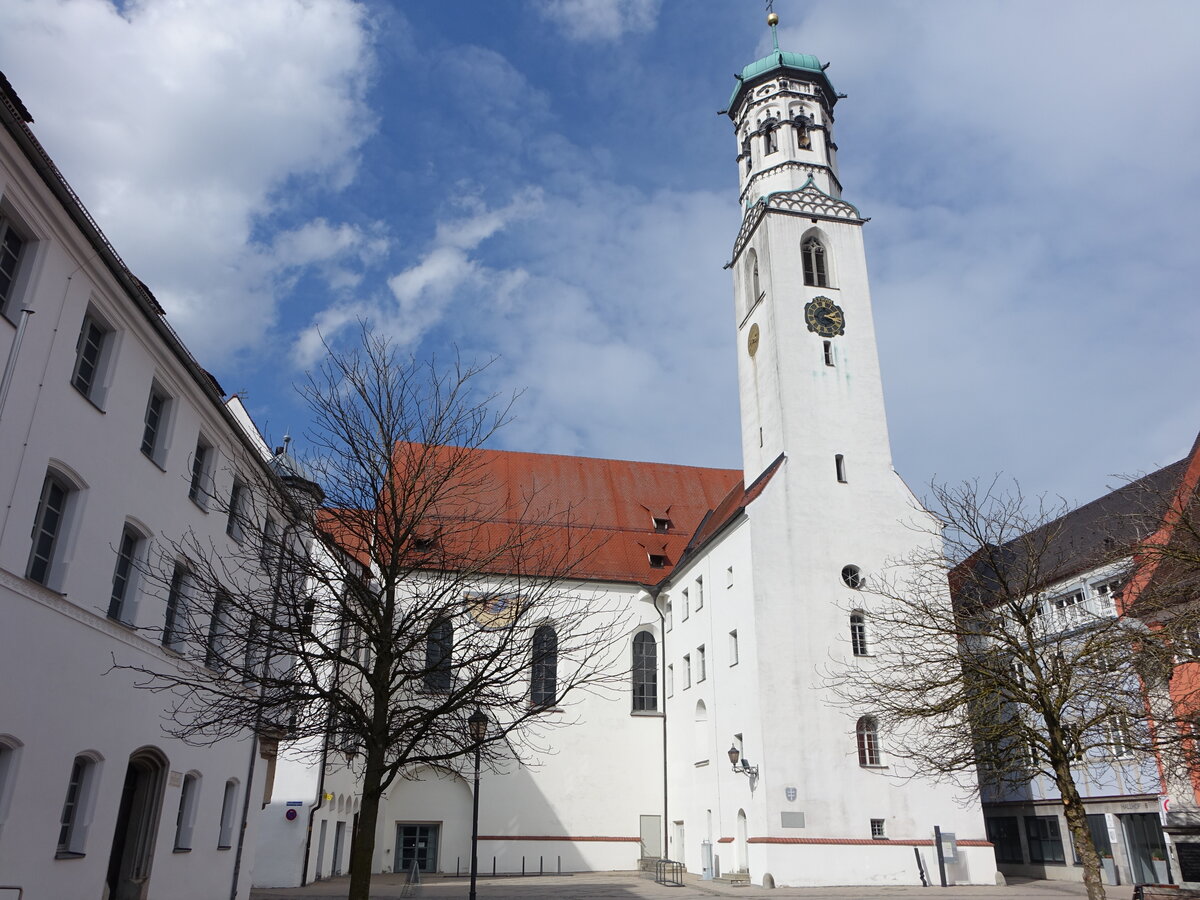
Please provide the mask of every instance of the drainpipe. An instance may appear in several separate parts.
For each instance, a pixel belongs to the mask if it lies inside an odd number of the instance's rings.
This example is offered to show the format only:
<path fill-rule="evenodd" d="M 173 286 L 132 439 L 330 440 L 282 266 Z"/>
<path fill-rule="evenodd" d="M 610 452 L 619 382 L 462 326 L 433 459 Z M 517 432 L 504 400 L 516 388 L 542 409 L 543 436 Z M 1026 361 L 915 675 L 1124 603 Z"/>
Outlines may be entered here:
<path fill-rule="evenodd" d="M 656 611 L 659 615 L 663 665 L 660 667 L 662 675 L 663 688 L 662 717 L 662 769 L 663 849 L 663 858 L 670 858 L 666 852 L 668 845 L 669 824 L 668 817 L 668 781 L 667 728 L 666 693 L 665 689 L 667 649 L 666 640 L 665 614 L 658 601 L 661 587 L 647 585 L 646 589 L 653 601 Z"/>
<path fill-rule="evenodd" d="M 324 806 L 325 794 L 324 789 L 329 745 L 332 728 L 332 715 L 329 726 L 326 730 L 323 740 L 320 764 L 317 797 L 316 801 L 309 811 L 306 831 L 305 848 L 302 869 L 301 887 L 305 886 L 308 882 L 307 876 L 311 850 L 311 842 L 315 813 Z"/>

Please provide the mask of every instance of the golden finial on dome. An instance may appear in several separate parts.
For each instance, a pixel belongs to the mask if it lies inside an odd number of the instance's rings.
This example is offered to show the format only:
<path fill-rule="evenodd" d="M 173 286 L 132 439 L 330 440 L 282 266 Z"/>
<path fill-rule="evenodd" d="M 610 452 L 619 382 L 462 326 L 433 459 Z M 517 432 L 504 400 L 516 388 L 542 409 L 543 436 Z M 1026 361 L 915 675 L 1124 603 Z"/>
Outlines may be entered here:
<path fill-rule="evenodd" d="M 777 13 L 770 12 L 767 18 L 767 24 L 771 27 L 777 26 L 779 22 L 779 17 Z"/>

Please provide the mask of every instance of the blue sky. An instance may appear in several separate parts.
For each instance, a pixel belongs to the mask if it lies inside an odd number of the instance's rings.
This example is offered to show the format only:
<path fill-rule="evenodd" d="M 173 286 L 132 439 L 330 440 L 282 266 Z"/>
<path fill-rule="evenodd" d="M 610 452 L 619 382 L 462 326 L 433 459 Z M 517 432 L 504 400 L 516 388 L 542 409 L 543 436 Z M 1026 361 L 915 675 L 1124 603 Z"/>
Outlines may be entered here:
<path fill-rule="evenodd" d="M 488 390 L 523 392 L 501 447 L 732 467 L 740 465 L 731 280 L 723 268 L 739 223 L 733 136 L 722 109 L 738 69 L 770 48 L 761 2 L 662 3 L 657 0 L 526 0 L 399 4 L 342 0 L 141 0 L 11 0 L 0 7 L 0 64 L 34 115 L 36 132 L 134 271 L 150 285 L 187 341 L 229 391 L 240 391 L 269 438 L 303 431 L 305 417 L 290 387 L 319 355 L 318 330 L 336 343 L 360 315 L 420 356 L 500 357 L 488 371 Z M 783 47 L 818 54 L 841 92 L 836 131 L 845 196 L 873 219 L 865 231 L 896 466 L 911 485 L 1007 472 L 1027 489 L 1086 501 L 1120 479 L 1183 456 L 1200 426 L 1196 209 L 1200 203 L 1200 5 L 1176 2 L 918 2 L 776 2 Z"/>

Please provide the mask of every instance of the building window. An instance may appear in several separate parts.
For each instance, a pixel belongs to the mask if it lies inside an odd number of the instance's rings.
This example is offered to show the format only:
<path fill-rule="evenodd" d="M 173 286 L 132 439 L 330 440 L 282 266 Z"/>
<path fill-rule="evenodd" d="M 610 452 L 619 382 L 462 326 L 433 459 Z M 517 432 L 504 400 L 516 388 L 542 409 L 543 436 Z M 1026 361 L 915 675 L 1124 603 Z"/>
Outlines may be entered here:
<path fill-rule="evenodd" d="M 200 776 L 195 772 L 185 775 L 182 786 L 177 814 L 174 848 L 176 852 L 191 851 L 200 780 Z"/>
<path fill-rule="evenodd" d="M 706 680 L 706 650 L 704 645 L 700 645 L 696 651 L 696 680 L 698 683 Z"/>
<path fill-rule="evenodd" d="M 1097 607 L 1096 611 L 1098 615 L 1112 616 L 1116 614 L 1116 599 L 1123 585 L 1123 579 L 1117 578 L 1091 585 L 1091 590 L 1097 599 Z"/>
<path fill-rule="evenodd" d="M 1023 863 L 1018 822 L 1016 817 L 1002 817 L 985 818 L 987 839 L 994 845 L 996 860 L 1001 863 Z"/>
<path fill-rule="evenodd" d="M 651 568 L 664 568 L 667 564 L 667 557 L 663 554 L 648 554 L 649 564 Z"/>
<path fill-rule="evenodd" d="M 13 790 L 19 754 L 22 743 L 11 735 L 0 735 L 0 828 L 2 828 L 7 816 Z"/>
<path fill-rule="evenodd" d="M 12 319 L 17 279 L 27 242 L 17 231 L 7 217 L 0 215 L 0 312 Z"/>
<path fill-rule="evenodd" d="M 76 389 L 98 406 L 102 400 L 100 384 L 110 342 L 111 331 L 97 318 L 93 312 L 89 311 L 84 318 L 76 347 L 76 359 L 71 381 Z"/>
<path fill-rule="evenodd" d="M 443 618 L 434 622 L 426 636 L 425 672 L 424 677 L 425 686 L 428 690 L 442 693 L 449 692 L 452 686 L 453 625 L 451 619 Z"/>
<path fill-rule="evenodd" d="M 259 551 L 260 559 L 264 565 L 270 566 L 275 559 L 278 551 L 281 538 L 280 525 L 275 519 L 268 515 L 265 519 Z"/>
<path fill-rule="evenodd" d="M 689 590 L 685 588 L 681 592 L 681 621 L 685 621 L 689 619 L 690 611 Z"/>
<path fill-rule="evenodd" d="M 557 703 L 557 636 L 554 628 L 549 625 L 542 625 L 535 630 L 533 638 L 531 699 L 534 706 L 543 707 L 551 707 Z"/>
<path fill-rule="evenodd" d="M 865 614 L 860 611 L 854 611 L 850 617 L 850 629 L 853 656 L 869 656 L 868 639 Z"/>
<path fill-rule="evenodd" d="M 238 780 L 231 779 L 226 782 L 223 796 L 218 843 L 218 850 L 224 850 L 231 849 L 236 813 L 236 804 L 238 789 Z"/>
<path fill-rule="evenodd" d="M 1030 862 L 1065 864 L 1064 850 L 1057 816 L 1025 816 L 1025 828 Z"/>
<path fill-rule="evenodd" d="M 84 855 L 86 842 L 87 827 L 96 786 L 97 760 L 88 755 L 77 755 L 73 761 L 67 792 L 60 818 L 60 827 L 57 845 L 57 856 L 62 857 L 78 857 Z"/>
<path fill-rule="evenodd" d="M 752 247 L 749 252 L 749 257 L 750 285 L 751 289 L 750 298 L 750 306 L 753 307 L 763 295 L 761 288 L 759 265 L 757 254 Z"/>
<path fill-rule="evenodd" d="M 846 467 L 844 457 L 842 454 L 835 454 L 835 472 L 838 483 L 847 483 Z"/>
<path fill-rule="evenodd" d="M 704 602 L 704 586 L 703 577 L 697 577 L 695 587 L 696 587 L 695 608 L 698 612 L 703 606 Z"/>
<path fill-rule="evenodd" d="M 858 565 L 845 565 L 841 571 L 841 577 L 844 583 L 849 587 L 853 589 L 858 590 L 862 588 L 864 584 L 864 578 Z"/>
<path fill-rule="evenodd" d="M 857 746 L 859 765 L 865 767 L 876 767 L 881 765 L 881 758 L 877 722 L 873 716 L 864 716 L 858 720 L 856 727 Z"/>
<path fill-rule="evenodd" d="M 1111 739 L 1111 752 L 1114 757 L 1125 758 L 1132 755 L 1133 745 L 1128 717 L 1122 713 L 1116 715 L 1110 723 Z"/>
<path fill-rule="evenodd" d="M 690 688 L 692 682 L 691 663 L 691 655 L 685 654 L 682 659 L 683 689 L 687 689 Z"/>
<path fill-rule="evenodd" d="M 165 436 L 167 416 L 170 397 L 155 383 L 151 388 L 144 417 L 144 427 L 141 448 L 141 452 L 151 460 L 161 465 L 165 454 Z"/>
<path fill-rule="evenodd" d="M 669 600 L 665 605 L 664 612 L 665 629 L 668 633 L 673 630 L 673 607 Z"/>
<path fill-rule="evenodd" d="M 872 839 L 886 839 L 885 820 L 881 818 L 872 818 L 870 821 L 870 831 Z"/>
<path fill-rule="evenodd" d="M 226 528 L 226 533 L 240 544 L 244 538 L 249 502 L 248 488 L 239 480 L 235 478 L 231 490 Z"/>
<path fill-rule="evenodd" d="M 633 644 L 632 675 L 633 711 L 657 711 L 657 650 L 655 638 L 650 632 L 642 631 L 634 635 Z"/>
<path fill-rule="evenodd" d="M 74 491 L 67 481 L 56 473 L 50 472 L 45 478 L 32 533 L 32 546 L 27 568 L 27 578 L 49 587 L 56 574 L 55 569 L 58 559 L 70 498 Z"/>
<path fill-rule="evenodd" d="M 730 660 L 729 665 L 733 666 L 738 664 L 739 659 L 738 633 L 736 629 L 729 632 L 729 656 Z"/>
<path fill-rule="evenodd" d="M 802 255 L 804 283 L 809 286 L 828 287 L 828 283 L 825 250 L 821 242 L 816 237 L 810 237 L 802 243 Z"/>
<path fill-rule="evenodd" d="M 205 649 L 205 667 L 219 671 L 225 667 L 225 646 L 228 634 L 231 599 L 228 593 L 222 589 L 218 589 L 214 596 Z"/>
<path fill-rule="evenodd" d="M 206 507 L 209 494 L 208 486 L 211 480 L 210 476 L 215 450 L 201 437 L 197 442 L 192 460 L 191 473 L 188 496 L 202 508 Z"/>
<path fill-rule="evenodd" d="M 652 521 L 654 532 L 663 533 L 669 532 L 672 526 L 672 522 L 669 518 L 661 517 L 652 517 Z"/>
<path fill-rule="evenodd" d="M 666 668 L 666 694 L 668 698 L 673 696 L 674 692 L 674 672 L 673 665 L 668 665 Z"/>
<path fill-rule="evenodd" d="M 111 619 L 128 623 L 132 618 L 129 607 L 132 590 L 131 586 L 134 574 L 134 564 L 139 552 L 142 536 L 128 524 L 123 530 L 120 542 L 117 548 L 117 558 L 113 577 L 112 590 L 107 615 Z"/>
<path fill-rule="evenodd" d="M 727 589 L 731 589 L 734 585 L 734 566 L 729 566 L 726 571 L 726 585 Z"/>
<path fill-rule="evenodd" d="M 188 594 L 190 587 L 190 579 L 188 571 L 182 564 L 176 564 L 169 587 L 165 613 L 162 644 L 170 649 L 179 650 L 184 641 L 189 614 L 188 605 Z"/>
<path fill-rule="evenodd" d="M 823 343 L 823 359 L 825 365 L 831 367 L 835 366 L 834 354 L 833 350 L 832 341 L 826 339 Z"/>

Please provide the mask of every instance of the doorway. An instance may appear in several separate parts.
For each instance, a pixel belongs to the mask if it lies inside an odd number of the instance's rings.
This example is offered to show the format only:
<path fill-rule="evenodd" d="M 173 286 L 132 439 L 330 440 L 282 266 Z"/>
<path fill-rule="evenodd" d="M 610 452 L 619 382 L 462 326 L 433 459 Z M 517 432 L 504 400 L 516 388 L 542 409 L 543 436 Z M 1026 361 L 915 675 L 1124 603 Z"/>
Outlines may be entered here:
<path fill-rule="evenodd" d="M 323 876 L 323 864 L 325 852 L 328 820 L 323 819 L 320 823 L 319 835 L 315 875 L 315 880 L 320 880 Z"/>
<path fill-rule="evenodd" d="M 336 877 L 342 875 L 342 853 L 344 845 L 346 826 L 345 821 L 337 821 L 335 825 L 335 832 L 333 850 L 333 856 L 331 864 L 331 876 Z"/>
<path fill-rule="evenodd" d="M 684 821 L 678 820 L 673 822 L 672 845 L 670 853 L 670 859 L 686 864 L 686 854 Z"/>
<path fill-rule="evenodd" d="M 130 756 L 122 789 L 106 877 L 107 896 L 112 900 L 143 900 L 147 893 L 168 763 L 162 753 L 154 748 L 141 748 Z"/>
<path fill-rule="evenodd" d="M 1169 883 L 1170 873 L 1166 862 L 1165 845 L 1159 817 L 1157 813 L 1120 814 L 1128 851 L 1130 868 L 1134 883 Z"/>
<path fill-rule="evenodd" d="M 748 872 L 748 856 L 747 847 L 748 839 L 747 818 L 744 810 L 739 809 L 737 816 L 735 851 L 737 872 Z"/>
<path fill-rule="evenodd" d="M 421 873 L 432 873 L 437 871 L 437 854 L 440 826 L 436 824 L 407 824 L 397 823 L 396 846 L 399 850 L 400 872 L 409 872 L 415 863 Z"/>

